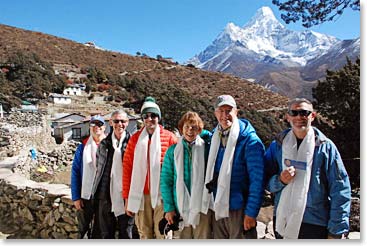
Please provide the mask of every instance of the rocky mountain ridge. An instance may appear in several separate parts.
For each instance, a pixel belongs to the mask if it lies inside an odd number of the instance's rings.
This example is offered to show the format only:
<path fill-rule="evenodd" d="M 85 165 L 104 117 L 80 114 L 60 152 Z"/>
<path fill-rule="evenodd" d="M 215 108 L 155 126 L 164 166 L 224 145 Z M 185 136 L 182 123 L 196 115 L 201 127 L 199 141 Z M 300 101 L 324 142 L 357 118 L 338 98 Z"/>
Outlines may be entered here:
<path fill-rule="evenodd" d="M 346 56 L 354 60 L 360 54 L 359 39 L 351 40 L 340 40 L 334 37 L 308 30 L 304 31 L 293 31 L 288 29 L 277 20 L 269 7 L 262 7 L 255 14 L 248 23 L 241 27 L 230 22 L 211 44 L 204 50 L 187 62 L 205 70 L 218 71 L 235 75 L 243 78 L 250 79 L 274 91 L 290 97 L 301 96 L 312 97 L 310 89 L 316 84 L 317 80 L 325 77 L 325 69 L 338 69 L 346 63 Z"/>

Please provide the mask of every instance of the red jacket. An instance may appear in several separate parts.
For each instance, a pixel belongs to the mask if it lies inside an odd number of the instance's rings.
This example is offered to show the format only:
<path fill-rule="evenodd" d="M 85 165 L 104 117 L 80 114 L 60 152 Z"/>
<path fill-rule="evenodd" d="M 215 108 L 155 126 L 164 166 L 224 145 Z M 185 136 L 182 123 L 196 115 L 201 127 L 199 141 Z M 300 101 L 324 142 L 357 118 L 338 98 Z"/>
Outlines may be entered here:
<path fill-rule="evenodd" d="M 122 195 L 124 199 L 127 199 L 129 195 L 131 179 L 133 167 L 134 153 L 137 142 L 141 133 L 145 128 L 143 128 L 137 132 L 130 138 L 126 149 L 124 154 L 123 163 L 123 190 Z M 161 149 L 161 159 L 160 163 L 162 164 L 166 150 L 173 144 L 177 143 L 177 137 L 171 132 L 165 129 L 159 124 L 160 129 Z M 145 179 L 144 194 L 149 194 L 149 187 L 150 173 L 148 167 L 147 174 Z M 148 145 L 148 152 L 149 148 L 151 140 L 149 140 Z M 149 168 L 149 163 L 148 166 Z"/>

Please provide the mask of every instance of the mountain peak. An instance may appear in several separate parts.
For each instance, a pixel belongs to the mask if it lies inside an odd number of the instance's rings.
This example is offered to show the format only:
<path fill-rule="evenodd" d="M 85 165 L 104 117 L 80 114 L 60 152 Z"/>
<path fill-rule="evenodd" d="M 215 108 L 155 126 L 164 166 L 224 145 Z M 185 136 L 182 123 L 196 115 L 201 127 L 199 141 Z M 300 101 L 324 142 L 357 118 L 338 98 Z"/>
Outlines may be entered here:
<path fill-rule="evenodd" d="M 274 14 L 270 7 L 264 6 L 257 10 L 255 14 L 250 20 L 244 27 L 245 28 L 247 28 L 253 26 L 257 26 L 255 27 L 262 26 L 269 26 L 276 27 L 274 26 L 283 27 L 283 25 L 278 21 L 274 15 Z"/>
<path fill-rule="evenodd" d="M 260 8 L 256 11 L 255 16 L 262 17 L 266 17 L 274 19 L 276 19 L 273 13 L 273 12 L 270 7 L 266 6 L 264 6 Z"/>

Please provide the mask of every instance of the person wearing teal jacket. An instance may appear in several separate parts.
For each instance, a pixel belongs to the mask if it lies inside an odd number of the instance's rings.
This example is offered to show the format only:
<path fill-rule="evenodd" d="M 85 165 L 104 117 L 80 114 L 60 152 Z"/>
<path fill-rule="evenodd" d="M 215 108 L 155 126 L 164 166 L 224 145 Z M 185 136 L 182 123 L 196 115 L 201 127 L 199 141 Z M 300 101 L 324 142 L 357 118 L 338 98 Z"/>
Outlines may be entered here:
<path fill-rule="evenodd" d="M 201 213 L 202 199 L 202 195 L 204 187 L 206 163 L 209 150 L 210 139 L 212 134 L 208 131 L 203 129 L 203 122 L 197 113 L 193 112 L 187 112 L 180 120 L 178 126 L 181 136 L 176 144 L 170 146 L 165 155 L 161 173 L 160 185 L 165 215 L 166 219 L 170 225 L 174 223 L 174 217 L 178 215 L 183 219 L 183 229 L 174 236 L 182 239 L 204 239 L 211 238 L 212 231 L 210 227 L 209 215 Z"/>

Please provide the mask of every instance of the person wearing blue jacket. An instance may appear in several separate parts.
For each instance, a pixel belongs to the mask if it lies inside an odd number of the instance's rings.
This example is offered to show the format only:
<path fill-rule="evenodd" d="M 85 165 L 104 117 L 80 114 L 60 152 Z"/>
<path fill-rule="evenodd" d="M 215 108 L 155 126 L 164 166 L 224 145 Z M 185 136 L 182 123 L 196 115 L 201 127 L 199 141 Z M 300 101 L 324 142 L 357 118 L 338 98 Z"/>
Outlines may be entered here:
<path fill-rule="evenodd" d="M 205 215 L 209 209 L 214 210 L 213 231 L 213 235 L 215 239 L 226 239 L 257 238 L 256 223 L 256 218 L 258 214 L 263 200 L 264 188 L 264 146 L 250 122 L 244 119 L 238 119 L 237 116 L 238 111 L 236 103 L 232 96 L 228 95 L 222 95 L 217 98 L 215 109 L 215 115 L 218 121 L 218 125 L 214 130 L 211 142 L 206 172 L 205 185 L 203 196 L 203 204 L 202 211 Z"/>
<path fill-rule="evenodd" d="M 323 239 L 344 238 L 349 230 L 349 222 L 351 198 L 351 188 L 348 176 L 341 157 L 335 144 L 318 129 L 311 126 L 316 114 L 310 101 L 303 98 L 295 98 L 289 102 L 286 118 L 292 127 L 277 135 L 266 151 L 265 162 L 266 189 L 275 194 L 274 203 L 274 230 L 277 239 Z"/>
<path fill-rule="evenodd" d="M 76 213 L 78 221 L 78 229 L 79 233 L 78 237 L 81 239 L 85 237 L 86 233 L 88 238 L 94 238 L 98 237 L 98 228 L 94 227 L 92 233 L 91 229 L 91 225 L 96 210 L 92 198 L 92 186 L 94 178 L 96 174 L 96 154 L 98 145 L 105 137 L 105 121 L 102 116 L 96 115 L 91 117 L 90 123 L 90 136 L 83 140 L 81 144 L 77 147 L 72 164 L 71 175 L 71 190 L 72 200 L 76 209 Z"/>

